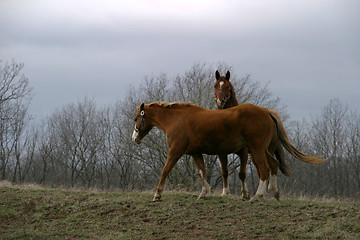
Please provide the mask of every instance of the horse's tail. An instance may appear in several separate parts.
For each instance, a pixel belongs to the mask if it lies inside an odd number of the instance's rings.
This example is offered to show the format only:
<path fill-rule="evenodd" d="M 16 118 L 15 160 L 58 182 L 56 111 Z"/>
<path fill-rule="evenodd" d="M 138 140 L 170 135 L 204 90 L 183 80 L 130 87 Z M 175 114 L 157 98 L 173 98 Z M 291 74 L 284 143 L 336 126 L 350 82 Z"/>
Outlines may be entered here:
<path fill-rule="evenodd" d="M 319 163 L 327 161 L 326 160 L 319 157 L 315 156 L 308 155 L 303 153 L 293 146 L 288 138 L 281 120 L 277 112 L 272 110 L 269 111 L 270 115 L 276 125 L 278 136 L 279 140 L 280 139 L 281 143 L 284 147 L 293 157 L 297 158 L 297 159 L 310 164 L 314 164 Z"/>
<path fill-rule="evenodd" d="M 290 177 L 291 177 L 291 174 L 289 168 L 286 163 L 285 160 L 285 154 L 283 149 L 282 146 L 278 146 L 275 151 L 275 154 L 276 158 L 279 162 L 279 168 L 280 170 L 285 176 Z"/>

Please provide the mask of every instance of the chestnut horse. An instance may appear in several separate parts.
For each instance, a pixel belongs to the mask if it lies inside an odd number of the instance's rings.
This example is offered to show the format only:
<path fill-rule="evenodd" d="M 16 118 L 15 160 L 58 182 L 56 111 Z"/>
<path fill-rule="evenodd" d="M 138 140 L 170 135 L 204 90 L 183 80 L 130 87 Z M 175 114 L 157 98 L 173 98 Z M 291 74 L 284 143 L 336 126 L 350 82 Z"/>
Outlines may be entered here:
<path fill-rule="evenodd" d="M 224 154 L 237 153 L 245 147 L 249 149 L 253 161 L 259 172 L 259 183 L 257 191 L 253 199 L 263 197 L 266 191 L 266 182 L 269 178 L 269 170 L 268 159 L 273 158 L 276 147 L 272 144 L 273 136 L 277 133 L 278 138 L 285 149 L 298 159 L 310 163 L 319 163 L 325 160 L 312 156 L 303 154 L 292 145 L 289 140 L 278 116 L 273 111 L 250 104 L 243 104 L 235 107 L 222 110 L 208 110 L 190 103 L 178 103 L 157 102 L 144 105 L 144 102 L 138 107 L 135 119 L 135 128 L 132 136 L 132 140 L 139 144 L 154 126 L 166 132 L 169 149 L 167 159 L 162 171 L 160 179 L 153 201 L 159 200 L 164 187 L 166 178 L 181 156 L 185 154 L 191 155 L 195 162 L 202 181 L 202 190 L 198 198 L 204 197 L 210 190 L 206 178 L 206 172 L 203 159 L 202 154 Z"/>
<path fill-rule="evenodd" d="M 224 109 L 232 107 L 239 105 L 235 92 L 234 88 L 230 81 L 230 73 L 228 70 L 225 76 L 221 76 L 218 69 L 215 74 L 216 81 L 214 87 L 214 98 L 218 109 Z M 277 147 L 276 145 L 275 155 L 278 161 L 274 162 L 271 157 L 269 164 L 271 169 L 271 173 L 270 178 L 273 183 L 269 187 L 276 187 L 275 189 L 268 189 L 271 191 L 277 193 L 275 197 L 278 201 L 281 198 L 277 189 L 277 171 L 278 166 L 283 174 L 290 177 L 290 173 L 286 164 L 284 160 L 284 151 L 280 143 Z M 245 179 L 246 177 L 246 169 L 248 157 L 248 150 L 245 146 L 239 153 L 240 163 L 239 177 L 241 181 L 241 190 L 243 199 L 249 199 L 248 191 Z M 226 195 L 229 193 L 228 176 L 228 162 L 227 155 L 218 155 L 219 159 L 221 163 L 222 170 L 223 186 L 223 191 L 222 195 Z M 273 137 L 276 139 L 276 136 Z"/>

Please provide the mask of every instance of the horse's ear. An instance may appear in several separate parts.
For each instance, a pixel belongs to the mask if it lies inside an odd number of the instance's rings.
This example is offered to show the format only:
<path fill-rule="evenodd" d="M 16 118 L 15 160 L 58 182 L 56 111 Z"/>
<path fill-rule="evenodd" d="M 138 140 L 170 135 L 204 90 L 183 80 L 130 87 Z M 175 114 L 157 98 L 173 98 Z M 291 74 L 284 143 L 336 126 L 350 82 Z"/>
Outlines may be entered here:
<path fill-rule="evenodd" d="M 143 102 L 140 106 L 140 111 L 143 111 L 144 109 L 144 104 Z"/>
<path fill-rule="evenodd" d="M 229 81 L 230 77 L 230 71 L 227 71 L 225 78 Z"/>
<path fill-rule="evenodd" d="M 220 74 L 218 70 L 217 69 L 215 75 L 217 81 L 220 77 Z"/>

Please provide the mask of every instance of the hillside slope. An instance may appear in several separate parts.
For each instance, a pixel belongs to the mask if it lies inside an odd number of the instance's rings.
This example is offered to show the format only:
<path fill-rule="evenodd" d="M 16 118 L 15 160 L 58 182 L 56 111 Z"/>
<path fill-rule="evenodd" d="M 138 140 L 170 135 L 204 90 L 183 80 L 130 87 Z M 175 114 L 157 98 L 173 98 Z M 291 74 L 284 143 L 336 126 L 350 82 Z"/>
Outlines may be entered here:
<path fill-rule="evenodd" d="M 163 200 L 152 203 L 152 193 L 136 192 L 106 192 L 54 189 L 47 189 L 39 187 L 0 185 L 0 239 L 85 239 L 89 238 L 102 239 L 270 239 L 360 239 L 360 202 L 332 201 L 286 200 L 279 202 L 275 200 L 268 200 L 251 203 L 247 201 L 242 201 L 234 196 L 224 197 L 214 194 L 210 195 L 204 200 L 196 200 L 197 195 L 188 193 L 172 192 L 164 191 Z"/>

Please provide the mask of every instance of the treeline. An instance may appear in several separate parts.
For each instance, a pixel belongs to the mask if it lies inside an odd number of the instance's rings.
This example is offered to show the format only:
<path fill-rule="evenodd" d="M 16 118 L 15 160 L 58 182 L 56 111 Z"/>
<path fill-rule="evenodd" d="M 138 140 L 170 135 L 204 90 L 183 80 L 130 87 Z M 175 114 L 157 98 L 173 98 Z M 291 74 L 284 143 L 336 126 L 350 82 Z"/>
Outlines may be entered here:
<path fill-rule="evenodd" d="M 99 107 L 94 99 L 88 98 L 62 106 L 44 119 L 32 121 L 27 110 L 31 99 L 31 88 L 28 80 L 21 72 L 23 64 L 1 62 L 0 108 L 1 112 L 0 133 L 0 180 L 6 180 L 15 183 L 31 182 L 50 186 L 81 187 L 93 187 L 105 189 L 145 190 L 156 188 L 167 154 L 166 134 L 155 128 L 147 135 L 140 146 L 135 144 L 130 140 L 134 125 L 134 115 L 141 102 L 168 101 L 178 101 L 191 102 L 209 109 L 215 109 L 213 97 L 214 74 L 217 69 L 223 73 L 232 68 L 225 64 L 213 65 L 205 63 L 194 64 L 189 70 L 172 78 L 164 74 L 146 77 L 140 85 L 130 87 L 126 96 L 112 105 Z M 292 178 L 280 177 L 278 182 L 280 191 L 295 195 L 302 195 L 359 198 L 360 182 L 360 115 L 350 109 L 339 100 L 334 99 L 320 111 L 319 115 L 310 121 L 289 122 L 285 107 L 281 103 L 268 89 L 268 85 L 252 80 L 250 76 L 240 77 L 233 72 L 231 80 L 236 90 L 236 94 L 240 103 L 249 102 L 278 111 L 286 125 L 287 132 L 294 145 L 306 153 L 321 156 L 327 159 L 326 163 L 315 165 L 307 165 L 288 156 L 286 160 L 292 171 Z M 167 182 L 167 189 L 199 190 L 201 186 L 195 165 L 190 157 L 184 156 L 171 172 Z M 216 156 L 205 156 L 207 178 L 213 189 L 222 187 L 221 171 L 219 162 Z M 237 157 L 229 154 L 230 191 L 240 195 L 240 182 L 237 175 L 240 163 Z M 257 186 L 258 178 L 253 163 L 248 164 L 247 181 L 250 193 L 254 194 Z"/>

